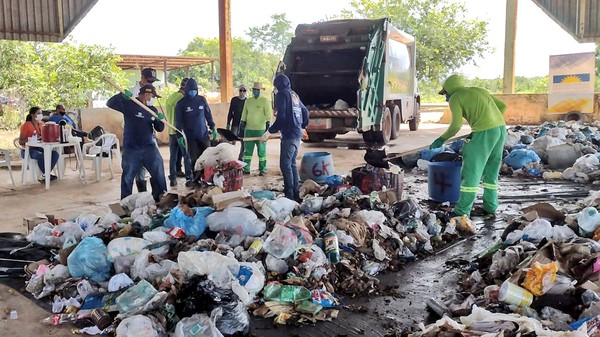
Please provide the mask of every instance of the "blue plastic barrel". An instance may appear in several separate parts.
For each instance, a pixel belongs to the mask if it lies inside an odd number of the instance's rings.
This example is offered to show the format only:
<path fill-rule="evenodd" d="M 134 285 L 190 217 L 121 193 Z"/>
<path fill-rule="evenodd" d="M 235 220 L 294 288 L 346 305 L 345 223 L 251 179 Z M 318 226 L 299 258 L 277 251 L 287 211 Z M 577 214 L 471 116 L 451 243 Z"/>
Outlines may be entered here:
<path fill-rule="evenodd" d="M 458 201 L 460 193 L 461 173 L 462 162 L 458 161 L 454 161 L 450 162 L 430 162 L 428 170 L 428 182 L 429 198 L 434 201 L 439 202 L 447 202 L 454 203 Z"/>
<path fill-rule="evenodd" d="M 307 152 L 302 156 L 300 168 L 299 170 L 300 180 L 305 181 L 303 180 L 310 179 L 319 183 L 325 182 L 327 178 L 335 174 L 333 159 L 329 152 Z"/>

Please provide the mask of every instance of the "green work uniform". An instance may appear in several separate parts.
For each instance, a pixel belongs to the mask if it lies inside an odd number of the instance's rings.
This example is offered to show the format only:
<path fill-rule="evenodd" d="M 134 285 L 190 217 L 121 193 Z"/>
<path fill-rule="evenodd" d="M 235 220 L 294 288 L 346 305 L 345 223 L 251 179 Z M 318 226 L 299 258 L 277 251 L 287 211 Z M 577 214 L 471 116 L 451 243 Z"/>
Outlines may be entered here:
<path fill-rule="evenodd" d="M 266 124 L 271 120 L 271 105 L 269 100 L 261 96 L 257 98 L 251 97 L 246 99 L 242 113 L 241 121 L 246 123 L 245 132 L 244 137 L 261 137 L 266 130 Z M 267 165 L 266 142 L 254 141 L 244 141 L 244 150 L 243 161 L 247 164 L 243 169 L 246 173 L 250 172 L 250 167 L 255 145 L 257 148 L 259 163 L 259 170 L 262 174 L 267 172 Z"/>
<path fill-rule="evenodd" d="M 171 125 L 175 125 L 175 106 L 180 99 L 184 97 L 184 95 L 179 91 L 177 91 L 169 96 L 166 100 L 166 116 L 167 120 Z M 171 135 L 176 134 L 175 130 L 171 128 L 168 128 L 168 134 Z"/>
<path fill-rule="evenodd" d="M 473 87 L 464 87 L 461 77 L 457 75 L 452 75 L 444 82 L 443 87 L 449 97 L 449 104 L 452 114 L 452 122 L 448 129 L 440 138 L 446 140 L 452 137 L 461 129 L 463 116 L 472 128 L 472 133 L 468 136 L 463 147 L 463 159 L 461 175 L 460 197 L 454 208 L 454 213 L 458 215 L 469 215 L 476 197 L 480 181 L 483 180 L 483 209 L 489 213 L 495 213 L 498 206 L 498 176 L 502 161 L 502 154 L 507 134 L 503 115 L 506 108 L 505 103 L 489 94 L 485 89 Z"/>

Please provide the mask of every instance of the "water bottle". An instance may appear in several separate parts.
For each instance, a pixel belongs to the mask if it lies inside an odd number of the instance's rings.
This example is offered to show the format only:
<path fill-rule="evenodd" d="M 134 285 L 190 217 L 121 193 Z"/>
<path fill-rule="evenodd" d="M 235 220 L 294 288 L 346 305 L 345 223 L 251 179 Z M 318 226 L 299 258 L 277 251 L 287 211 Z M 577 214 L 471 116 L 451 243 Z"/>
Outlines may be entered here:
<path fill-rule="evenodd" d="M 331 263 L 336 264 L 340 262 L 340 254 L 338 240 L 337 235 L 333 232 L 328 232 L 324 237 L 325 254 Z"/>
<path fill-rule="evenodd" d="M 263 243 L 262 239 L 258 238 L 260 239 L 256 239 L 251 245 L 248 250 L 251 255 L 253 256 L 259 253 L 262 249 Z"/>
<path fill-rule="evenodd" d="M 36 142 L 38 141 L 37 138 L 37 133 L 38 132 L 34 131 L 32 136 L 31 139 L 32 142 Z"/>
<path fill-rule="evenodd" d="M 580 212 L 577 217 L 578 227 L 579 225 L 579 231 L 581 236 L 591 236 L 594 232 L 600 225 L 600 215 L 595 207 L 587 207 Z"/>

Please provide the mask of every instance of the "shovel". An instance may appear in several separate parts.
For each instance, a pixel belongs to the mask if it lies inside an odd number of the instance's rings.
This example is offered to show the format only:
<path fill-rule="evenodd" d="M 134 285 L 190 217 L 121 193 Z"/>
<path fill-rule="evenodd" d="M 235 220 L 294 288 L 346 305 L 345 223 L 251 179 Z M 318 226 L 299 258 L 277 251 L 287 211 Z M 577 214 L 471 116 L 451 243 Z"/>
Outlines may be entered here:
<path fill-rule="evenodd" d="M 217 128 L 217 133 L 226 140 L 231 142 L 234 141 L 258 141 L 262 138 L 260 137 L 249 137 L 241 138 L 236 135 L 230 130 L 222 128 Z M 280 138 L 280 135 L 273 135 L 268 139 L 276 139 Z"/>
<path fill-rule="evenodd" d="M 179 133 L 183 136 L 185 142 L 187 154 L 190 151 L 187 149 L 188 141 L 187 143 L 187 138 L 184 132 L 178 129 L 170 123 L 167 119 L 163 119 L 162 122 L 167 126 Z M 145 110 L 152 116 L 156 118 L 158 118 L 158 117 L 156 113 L 141 102 L 135 97 L 131 97 L 131 100 L 139 106 Z M 113 81 L 110 79 L 104 76 L 104 80 L 109 84 L 119 91 L 119 92 L 124 93 L 124 89 L 122 88 Z"/>

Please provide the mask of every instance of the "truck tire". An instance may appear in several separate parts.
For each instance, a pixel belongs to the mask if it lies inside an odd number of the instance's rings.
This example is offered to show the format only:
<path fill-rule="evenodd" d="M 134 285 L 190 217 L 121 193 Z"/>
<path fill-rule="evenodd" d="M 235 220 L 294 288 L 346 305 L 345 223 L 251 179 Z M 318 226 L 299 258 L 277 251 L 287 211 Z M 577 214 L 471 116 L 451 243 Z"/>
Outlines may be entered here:
<path fill-rule="evenodd" d="M 412 131 L 417 131 L 419 126 L 420 120 L 420 103 L 416 103 L 415 106 L 415 117 L 414 115 L 413 119 L 409 120 L 409 130 Z"/>
<path fill-rule="evenodd" d="M 381 131 L 373 131 L 373 141 L 380 145 L 385 145 L 390 141 L 393 127 L 392 115 L 388 107 L 386 107 L 383 113 Z"/>
<path fill-rule="evenodd" d="M 400 109 L 397 105 L 393 105 L 392 108 L 393 113 L 392 114 L 392 124 L 393 126 L 391 131 L 391 135 L 390 139 L 393 140 L 398 138 L 400 131 L 401 117 L 400 113 Z"/>
<path fill-rule="evenodd" d="M 304 142 L 310 143 L 314 143 L 323 142 L 325 139 L 325 135 L 324 133 L 320 133 L 308 132 L 308 139 L 303 139 Z"/>

